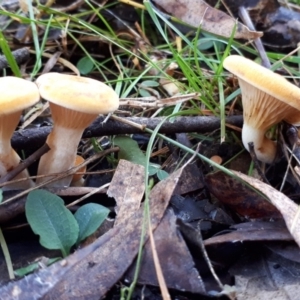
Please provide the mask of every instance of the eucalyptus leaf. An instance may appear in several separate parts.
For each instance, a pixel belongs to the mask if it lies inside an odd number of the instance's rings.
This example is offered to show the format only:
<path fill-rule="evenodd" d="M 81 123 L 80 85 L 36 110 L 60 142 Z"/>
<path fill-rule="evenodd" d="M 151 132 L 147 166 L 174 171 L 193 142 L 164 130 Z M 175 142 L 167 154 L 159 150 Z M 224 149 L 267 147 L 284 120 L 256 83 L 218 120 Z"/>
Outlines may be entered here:
<path fill-rule="evenodd" d="M 69 210 L 64 205 L 63 199 L 45 190 L 34 190 L 28 194 L 25 209 L 27 220 L 31 227 L 34 233 L 40 236 L 40 241 L 41 245 L 48 249 L 59 249 L 64 257 L 68 255 L 72 246 L 76 243 L 79 232 L 79 228 L 75 218 Z"/>

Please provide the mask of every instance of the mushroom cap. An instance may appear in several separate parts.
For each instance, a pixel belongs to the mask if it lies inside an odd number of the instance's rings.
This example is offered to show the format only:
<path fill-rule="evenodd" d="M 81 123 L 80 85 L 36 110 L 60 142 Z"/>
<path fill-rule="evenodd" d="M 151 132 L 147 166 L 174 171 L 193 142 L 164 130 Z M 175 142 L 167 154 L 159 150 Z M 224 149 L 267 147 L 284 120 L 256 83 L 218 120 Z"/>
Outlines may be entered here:
<path fill-rule="evenodd" d="M 0 97 L 0 113 L 7 114 L 14 113 L 22 110 L 31 106 L 38 102 L 40 98 L 39 90 L 35 83 L 26 80 L 21 78 L 10 76 L 5 77 L 0 77 L 0 88 L 1 92 Z"/>
<path fill-rule="evenodd" d="M 254 149 L 258 159 L 265 162 L 270 163 L 275 159 L 276 153 L 276 143 L 266 138 L 265 133 L 269 128 L 283 120 L 295 125 L 300 123 L 300 89 L 288 81 L 282 76 L 271 71 L 242 56 L 233 55 L 227 57 L 224 61 L 224 67 L 238 77 L 239 84 L 242 92 L 242 96 L 244 123 L 242 131 L 242 138 L 245 148 L 249 151 L 248 142 L 254 142 Z"/>
<path fill-rule="evenodd" d="M 92 114 L 106 114 L 115 111 L 119 105 L 119 98 L 115 91 L 112 88 L 101 82 L 93 79 L 57 73 L 47 73 L 38 77 L 36 81 L 42 98 L 48 101 L 75 111 L 79 111 L 83 113 Z"/>
<path fill-rule="evenodd" d="M 300 119 L 296 120 L 294 118 L 300 117 L 298 110 L 284 102 L 279 100 L 273 96 L 257 88 L 253 88 L 253 86 L 245 80 L 239 79 L 239 84 L 242 91 L 243 114 L 244 118 L 244 123 L 257 129 L 266 131 L 267 130 L 274 125 L 277 124 L 283 120 L 285 120 L 289 123 L 296 124 L 293 122 L 299 122 Z"/>
<path fill-rule="evenodd" d="M 223 65 L 226 69 L 238 77 L 238 78 L 243 80 L 262 91 L 287 104 L 299 110 L 300 110 L 300 89 L 296 86 L 288 81 L 282 76 L 256 63 L 251 60 L 239 55 L 232 55 L 225 58 Z"/>

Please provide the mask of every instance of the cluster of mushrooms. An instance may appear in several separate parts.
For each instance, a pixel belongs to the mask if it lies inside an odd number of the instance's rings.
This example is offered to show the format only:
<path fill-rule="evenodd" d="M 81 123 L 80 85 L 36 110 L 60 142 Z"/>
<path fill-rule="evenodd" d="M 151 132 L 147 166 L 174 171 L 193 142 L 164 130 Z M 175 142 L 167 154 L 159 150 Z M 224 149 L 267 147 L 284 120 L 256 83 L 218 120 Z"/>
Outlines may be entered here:
<path fill-rule="evenodd" d="M 36 183 L 30 179 L 11 184 L 5 189 L 12 189 L 29 188 L 33 186 L 47 181 L 53 177 L 47 175 L 57 173 L 64 172 L 75 166 L 77 148 L 84 130 L 87 127 L 96 119 L 99 114 L 106 114 L 115 111 L 119 105 L 119 98 L 113 89 L 101 82 L 93 79 L 56 73 L 47 73 L 38 77 L 35 83 L 16 77 L 4 77 L 0 78 L 0 90 L 7 91 L 0 96 L 0 176 L 4 176 L 9 171 L 17 166 L 20 162 L 20 158 L 16 152 L 11 148 L 11 138 L 18 123 L 23 110 L 37 103 L 41 97 L 49 102 L 51 112 L 53 121 L 53 128 L 46 141 L 50 149 L 47 153 L 42 156 L 39 163 L 37 175 L 46 175 L 37 179 Z M 58 187 L 70 186 L 72 175 L 48 184 L 47 186 Z M 14 179 L 29 178 L 28 170 L 24 170 L 15 177 Z"/>
<path fill-rule="evenodd" d="M 295 126 L 300 126 L 300 89 L 288 81 L 282 76 L 274 72 L 259 65 L 251 60 L 241 56 L 235 55 L 230 55 L 224 61 L 223 66 L 237 77 L 241 89 L 243 109 L 244 124 L 242 130 L 242 140 L 245 148 L 249 151 L 249 143 L 253 142 L 256 155 L 258 160 L 269 164 L 275 161 L 277 146 L 276 142 L 269 139 L 265 136 L 266 132 L 273 126 L 279 122 L 284 121 Z"/>
<path fill-rule="evenodd" d="M 29 188 L 53 178 L 47 175 L 67 171 L 75 165 L 77 148 L 84 130 L 96 119 L 99 114 L 105 114 L 115 111 L 119 105 L 119 98 L 113 89 L 103 83 L 93 79 L 56 73 L 47 73 L 38 77 L 35 83 L 16 77 L 6 77 L 0 78 L 0 90 L 7 91 L 0 96 L 1 107 L 0 112 L 0 178 L 20 163 L 20 158 L 11 146 L 11 137 L 19 121 L 22 111 L 38 102 L 41 97 L 49 102 L 53 121 L 53 128 L 46 141 L 51 150 L 42 156 L 39 163 L 37 175 L 45 175 L 37 179 L 36 183 L 29 179 L 9 185 L 9 189 L 18 188 Z M 249 143 L 253 141 L 255 154 L 261 162 L 271 163 L 275 160 L 277 148 L 276 143 L 265 136 L 267 130 L 283 120 L 295 126 L 300 125 L 300 89 L 288 81 L 284 77 L 269 70 L 244 57 L 236 55 L 230 55 L 224 61 L 224 67 L 238 78 L 242 96 L 244 122 L 242 132 L 242 140 L 245 147 L 249 152 Z M 59 187 L 69 186 L 73 176 L 69 176 L 46 185 L 48 186 Z M 24 170 L 14 179 L 29 178 L 28 171 Z"/>

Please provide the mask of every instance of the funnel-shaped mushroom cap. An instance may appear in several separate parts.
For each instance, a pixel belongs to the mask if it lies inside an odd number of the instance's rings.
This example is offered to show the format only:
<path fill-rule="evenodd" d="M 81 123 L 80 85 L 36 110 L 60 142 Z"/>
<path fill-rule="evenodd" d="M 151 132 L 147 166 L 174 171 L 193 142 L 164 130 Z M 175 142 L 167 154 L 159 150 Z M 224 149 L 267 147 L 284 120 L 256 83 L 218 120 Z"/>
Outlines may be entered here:
<path fill-rule="evenodd" d="M 93 79 L 55 73 L 49 73 L 40 76 L 36 81 L 38 85 L 42 98 L 49 101 L 54 125 L 53 129 L 46 141 L 50 148 L 49 152 L 42 156 L 38 169 L 38 175 L 46 175 L 64 172 L 73 167 L 75 160 L 78 144 L 81 138 L 83 130 L 100 114 L 104 114 L 112 112 L 118 108 L 119 102 L 119 98 L 113 89 L 103 83 Z M 71 183 L 72 175 L 47 185 L 58 187 L 67 186 Z M 46 181 L 50 177 L 37 179 L 37 184 Z"/>
<path fill-rule="evenodd" d="M 115 111 L 119 105 L 119 97 L 112 88 L 101 82 L 93 79 L 57 73 L 47 73 L 40 76 L 36 81 L 42 98 L 56 104 L 72 110 L 79 111 L 90 114 L 106 114 Z"/>
<path fill-rule="evenodd" d="M 0 176 L 4 175 L 19 164 L 20 158 L 12 148 L 10 143 L 11 137 L 20 119 L 23 109 L 27 108 L 38 102 L 40 98 L 39 92 L 36 84 L 20 78 L 7 76 L 9 77 L 0 77 Z M 30 179 L 19 183 L 9 185 L 4 189 L 19 188 L 28 188 L 33 186 L 33 183 Z M 15 177 L 15 179 L 25 178 L 29 176 L 27 170 L 24 170 Z"/>
<path fill-rule="evenodd" d="M 300 89 L 288 81 L 282 76 L 271 71 L 242 56 L 233 55 L 228 57 L 224 61 L 224 67 L 232 73 L 237 76 L 242 94 L 242 98 L 244 119 L 244 123 L 242 137 L 245 148 L 249 151 L 248 143 L 253 141 L 255 151 L 259 160 L 270 163 L 274 160 L 276 153 L 276 144 L 265 137 L 265 133 L 269 128 L 283 120 L 299 123 L 300 119 L 298 119 L 300 108 Z"/>

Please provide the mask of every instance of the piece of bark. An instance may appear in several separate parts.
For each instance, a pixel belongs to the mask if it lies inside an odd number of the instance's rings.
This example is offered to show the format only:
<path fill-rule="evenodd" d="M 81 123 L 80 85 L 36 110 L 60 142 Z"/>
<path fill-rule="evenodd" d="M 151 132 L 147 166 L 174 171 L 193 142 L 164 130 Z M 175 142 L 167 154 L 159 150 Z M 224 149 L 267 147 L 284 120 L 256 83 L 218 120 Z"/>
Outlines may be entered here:
<path fill-rule="evenodd" d="M 167 121 L 160 128 L 159 132 L 169 134 L 184 132 L 195 132 L 204 133 L 214 131 L 220 127 L 220 118 L 211 116 L 200 116 L 192 117 L 186 116 L 188 117 L 176 117 L 173 122 Z M 140 129 L 116 120 L 109 119 L 107 122 L 103 123 L 105 118 L 101 116 L 86 129 L 83 134 L 83 138 L 100 137 L 98 136 L 121 134 L 126 134 L 143 133 Z M 20 130 L 14 133 L 11 143 L 14 149 L 18 150 L 31 148 L 35 149 L 42 146 L 45 142 L 48 135 L 52 131 L 52 126 L 46 126 L 37 128 Z M 129 117 L 123 119 L 143 125 L 152 130 L 154 130 L 156 127 L 164 118 L 159 117 L 155 118 L 145 118 Z M 226 118 L 226 123 L 239 127 L 242 127 L 243 121 L 243 116 L 231 116 Z"/>

